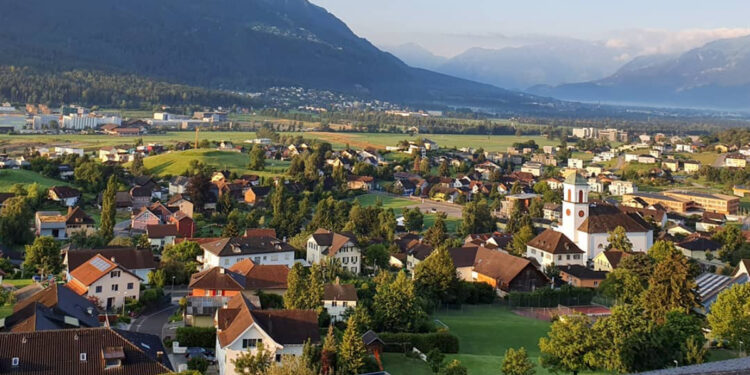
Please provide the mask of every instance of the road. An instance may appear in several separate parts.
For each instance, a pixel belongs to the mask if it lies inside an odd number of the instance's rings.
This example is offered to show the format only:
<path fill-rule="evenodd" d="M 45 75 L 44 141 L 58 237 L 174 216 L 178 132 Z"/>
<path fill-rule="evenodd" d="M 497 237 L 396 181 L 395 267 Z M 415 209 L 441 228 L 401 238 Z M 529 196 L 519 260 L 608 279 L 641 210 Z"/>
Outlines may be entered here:
<path fill-rule="evenodd" d="M 178 306 L 174 304 L 170 304 L 164 308 L 151 314 L 142 316 L 136 319 L 131 326 L 131 330 L 136 332 L 152 334 L 163 338 L 163 328 L 167 323 L 169 318 L 178 308 Z"/>
<path fill-rule="evenodd" d="M 130 220 L 127 220 L 116 223 L 114 227 L 114 231 L 115 235 L 129 236 L 130 234 L 130 228 L 131 222 Z"/>
<path fill-rule="evenodd" d="M 723 167 L 724 165 L 725 160 L 728 154 L 724 153 L 719 155 L 712 165 L 713 167 L 718 168 Z"/>

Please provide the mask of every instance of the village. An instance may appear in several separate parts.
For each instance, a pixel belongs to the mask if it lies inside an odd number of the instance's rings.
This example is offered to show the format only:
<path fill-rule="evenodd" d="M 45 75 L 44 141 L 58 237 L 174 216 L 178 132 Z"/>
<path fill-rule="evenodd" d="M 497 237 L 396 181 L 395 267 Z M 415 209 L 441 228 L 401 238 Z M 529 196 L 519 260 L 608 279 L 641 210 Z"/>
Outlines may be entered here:
<path fill-rule="evenodd" d="M 503 351 L 525 347 L 539 372 L 598 370 L 625 373 L 741 356 L 742 336 L 711 309 L 718 303 L 725 312 L 731 290 L 750 281 L 750 196 L 747 133 L 698 135 L 640 134 L 609 128 L 567 128 L 558 136 L 505 136 L 506 147 L 492 144 L 497 138 L 446 147 L 438 137 L 413 129 L 389 138 L 390 144 L 356 147 L 339 140 L 348 133 L 262 125 L 252 133 L 210 128 L 231 121 L 222 109 L 194 112 L 193 117 L 157 112 L 150 118 L 128 119 L 91 113 L 81 106 L 68 114 L 23 116 L 35 133 L 4 136 L 0 161 L 0 251 L 0 318 L 0 346 L 21 346 L 30 340 L 40 351 L 63 352 L 81 362 L 102 354 L 107 366 L 145 374 L 192 370 L 212 374 L 248 373 L 252 360 L 280 363 L 309 357 L 326 373 L 437 373 L 447 367 L 463 365 L 474 375 L 499 368 Z M 601 340 L 585 350 L 627 350 L 615 339 L 631 340 L 673 328 L 681 318 L 686 324 L 659 357 L 620 359 L 614 364 L 581 359 L 576 367 L 559 361 L 572 355 L 554 348 L 565 343 L 555 332 L 570 330 Z M 14 146 L 13 139 L 53 133 L 97 142 L 75 144 Z M 655 328 L 637 320 L 632 331 L 608 334 L 606 322 L 626 318 L 637 309 L 653 320 Z M 90 339 L 91 353 L 66 353 L 66 341 Z M 479 335 L 469 321 L 483 321 L 495 335 Z M 12 361 L 42 363 L 43 356 L 32 355 Z M 474 348 L 481 343 L 498 351 L 491 355 Z M 503 329 L 521 337 L 503 342 Z M 627 341 L 636 348 L 648 343 Z M 488 360 L 471 359 L 481 352 Z"/>

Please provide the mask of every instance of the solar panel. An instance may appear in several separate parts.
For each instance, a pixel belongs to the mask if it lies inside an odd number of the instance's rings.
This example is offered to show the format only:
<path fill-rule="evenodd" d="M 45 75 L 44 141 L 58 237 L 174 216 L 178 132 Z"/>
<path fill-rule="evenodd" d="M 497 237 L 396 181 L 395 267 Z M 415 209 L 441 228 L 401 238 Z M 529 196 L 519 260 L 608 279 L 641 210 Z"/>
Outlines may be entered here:
<path fill-rule="evenodd" d="M 104 260 L 100 258 L 96 257 L 90 261 L 90 264 L 102 272 L 110 268 L 110 265 Z"/>

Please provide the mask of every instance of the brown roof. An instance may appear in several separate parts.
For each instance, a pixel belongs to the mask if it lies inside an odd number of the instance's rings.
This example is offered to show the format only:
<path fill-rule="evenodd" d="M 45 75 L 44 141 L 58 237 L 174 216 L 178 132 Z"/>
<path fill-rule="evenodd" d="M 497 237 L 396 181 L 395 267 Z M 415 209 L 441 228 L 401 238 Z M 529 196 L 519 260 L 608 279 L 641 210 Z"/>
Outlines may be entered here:
<path fill-rule="evenodd" d="M 610 249 L 612 250 L 607 250 L 603 252 L 604 255 L 607 259 L 612 269 L 616 269 L 622 259 L 631 255 L 623 251 L 615 249 Z"/>
<path fill-rule="evenodd" d="M 157 351 L 165 352 L 159 339 L 151 335 L 131 333 L 126 331 L 119 332 L 105 327 L 14 333 L 0 333 L 0 373 L 21 375 L 42 374 L 69 375 L 128 375 L 132 374 L 145 375 L 153 375 L 171 372 L 171 366 L 164 353 L 159 362 L 156 358 Z M 124 356 L 119 367 L 104 370 L 103 355 L 107 348 L 121 348 Z M 19 362 L 18 366 L 12 366 L 11 358 L 18 358 Z M 86 353 L 86 361 L 81 361 L 81 353 Z"/>
<path fill-rule="evenodd" d="M 69 270 L 73 270 L 99 253 L 104 257 L 111 260 L 113 258 L 116 263 L 129 270 L 150 269 L 154 269 L 158 266 L 154 258 L 153 253 L 149 250 L 140 250 L 133 248 L 106 248 L 102 249 L 70 250 L 66 252 L 67 265 Z"/>
<path fill-rule="evenodd" d="M 249 255 L 247 254 L 269 253 L 294 251 L 294 247 L 273 237 L 264 237 L 244 237 L 222 238 L 211 241 L 200 243 L 202 249 L 218 256 Z"/>
<path fill-rule="evenodd" d="M 277 238 L 275 229 L 271 228 L 248 228 L 245 233 L 245 237 L 268 237 Z"/>
<path fill-rule="evenodd" d="M 528 266 L 534 267 L 529 260 L 511 255 L 501 251 L 491 250 L 481 247 L 477 249 L 477 254 L 474 266 L 474 271 L 481 274 L 492 278 L 499 281 L 503 284 L 508 285 Z"/>
<path fill-rule="evenodd" d="M 325 284 L 324 287 L 324 300 L 351 301 L 358 301 L 356 290 L 353 284 Z"/>
<path fill-rule="evenodd" d="M 411 255 L 415 258 L 421 261 L 425 260 L 434 250 L 434 249 L 431 245 L 423 243 L 418 243 L 411 247 L 409 251 L 409 255 Z"/>
<path fill-rule="evenodd" d="M 246 282 L 245 287 L 246 290 L 270 289 L 287 289 L 287 281 L 289 269 L 286 265 L 265 265 L 255 264 L 245 275 Z"/>
<path fill-rule="evenodd" d="M 77 197 L 81 197 L 81 192 L 76 189 L 66 186 L 54 186 L 49 189 L 57 196 L 57 197 L 61 199 Z"/>
<path fill-rule="evenodd" d="M 465 246 L 458 248 L 452 248 L 448 250 L 451 257 L 456 268 L 467 267 L 471 267 L 474 265 L 479 246 Z"/>
<path fill-rule="evenodd" d="M 591 205 L 589 211 L 589 215 L 585 221 L 579 226 L 578 230 L 588 233 L 606 233 L 611 231 L 620 226 L 624 228 L 627 232 L 648 232 L 650 229 L 648 224 L 637 214 L 629 214 L 619 210 L 616 206 L 598 204 L 596 205 Z"/>
<path fill-rule="evenodd" d="M 321 246 L 327 246 L 326 254 L 330 256 L 334 256 L 346 243 L 351 241 L 352 243 L 356 244 L 356 238 L 352 235 L 348 233 L 337 233 L 322 228 L 315 231 L 312 236 L 316 243 Z"/>
<path fill-rule="evenodd" d="M 558 268 L 561 272 L 576 278 L 580 280 L 604 280 L 608 272 L 604 271 L 596 271 L 580 265 L 567 265 L 565 266 L 559 266 Z"/>
<path fill-rule="evenodd" d="M 188 287 L 191 289 L 225 290 L 244 290 L 245 280 L 245 276 L 235 272 L 229 271 L 221 267 L 212 267 L 212 268 L 193 274 Z"/>
<path fill-rule="evenodd" d="M 97 254 L 70 272 L 71 277 L 83 285 L 88 286 L 108 273 L 118 267 L 117 264 L 99 254 Z"/>
<path fill-rule="evenodd" d="M 308 340 L 313 343 L 320 342 L 320 334 L 318 327 L 317 314 L 311 310 L 254 310 L 252 304 L 240 294 L 230 298 L 226 308 L 218 310 L 218 331 L 217 336 L 220 346 L 225 347 L 233 342 L 254 323 L 277 343 L 282 345 L 295 344 L 302 344 Z"/>
<path fill-rule="evenodd" d="M 177 230 L 177 226 L 174 224 L 157 224 L 153 225 L 149 224 L 146 228 L 147 237 L 151 239 L 162 239 L 170 236 L 177 237 L 179 234 Z"/>
<path fill-rule="evenodd" d="M 253 263 L 250 259 L 246 259 L 237 263 L 230 268 L 226 269 L 219 267 L 215 267 L 196 273 L 192 275 L 189 287 L 193 289 L 226 290 L 248 290 L 271 289 L 286 289 L 289 270 L 285 265 L 260 265 Z"/>
<path fill-rule="evenodd" d="M 70 209 L 66 217 L 66 225 L 92 225 L 96 222 L 85 212 L 79 207 L 75 207 Z"/>
<path fill-rule="evenodd" d="M 641 208 L 624 206 L 617 207 L 622 211 L 626 213 L 635 213 L 639 214 L 643 218 L 649 218 L 653 219 L 657 223 L 661 223 L 664 217 L 667 213 L 666 210 L 646 208 Z"/>
<path fill-rule="evenodd" d="M 547 229 L 541 233 L 527 243 L 527 245 L 541 250 L 548 253 L 555 254 L 583 254 L 584 252 L 572 241 L 560 232 L 551 229 Z"/>

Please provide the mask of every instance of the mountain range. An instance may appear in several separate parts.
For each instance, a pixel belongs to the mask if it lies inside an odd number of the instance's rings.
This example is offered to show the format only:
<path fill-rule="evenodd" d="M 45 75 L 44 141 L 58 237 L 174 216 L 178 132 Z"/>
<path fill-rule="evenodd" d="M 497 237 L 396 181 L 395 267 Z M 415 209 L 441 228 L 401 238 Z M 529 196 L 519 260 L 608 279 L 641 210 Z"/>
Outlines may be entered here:
<path fill-rule="evenodd" d="M 0 58 L 0 65 L 26 66 L 46 71 L 81 69 L 137 75 L 188 85 L 243 91 L 261 90 L 273 86 L 299 86 L 308 88 L 334 90 L 384 100 L 426 103 L 447 103 L 533 111 L 537 108 L 548 108 L 557 102 L 408 66 L 391 54 L 381 51 L 366 40 L 357 36 L 341 21 L 324 9 L 304 0 L 29 0 L 0 0 L 0 46 L 4 46 Z"/>
<path fill-rule="evenodd" d="M 580 83 L 566 84 L 555 86 L 539 86 L 528 90 L 534 93 L 569 100 L 639 105 L 689 107 L 739 110 L 750 111 L 750 36 L 718 40 L 675 56 L 652 56 L 637 58 L 606 78 Z"/>

